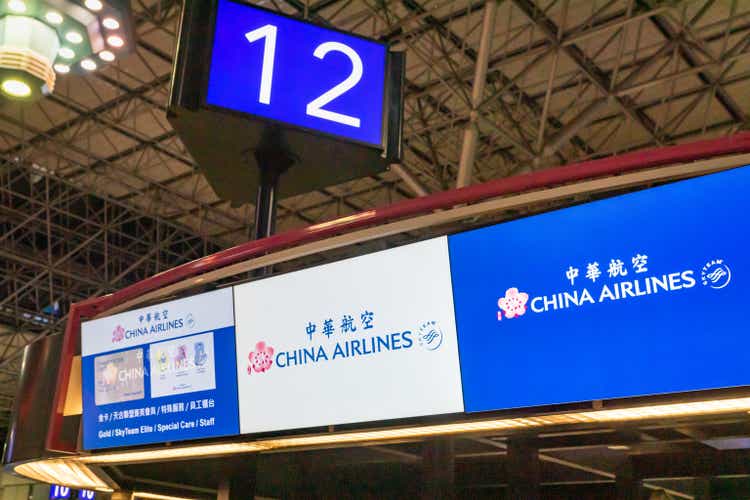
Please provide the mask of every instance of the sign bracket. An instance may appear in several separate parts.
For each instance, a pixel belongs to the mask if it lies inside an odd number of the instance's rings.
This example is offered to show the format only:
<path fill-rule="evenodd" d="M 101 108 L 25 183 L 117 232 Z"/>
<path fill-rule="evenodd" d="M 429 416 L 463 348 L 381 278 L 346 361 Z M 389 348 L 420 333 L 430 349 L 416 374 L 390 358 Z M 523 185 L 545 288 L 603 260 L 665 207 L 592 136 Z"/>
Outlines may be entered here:
<path fill-rule="evenodd" d="M 267 129 L 259 145 L 253 152 L 256 164 L 260 171 L 256 199 L 254 233 L 254 239 L 261 239 L 271 236 L 275 230 L 278 190 L 281 176 L 293 165 L 297 162 L 297 158 L 282 139 L 281 129 L 275 127 Z"/>

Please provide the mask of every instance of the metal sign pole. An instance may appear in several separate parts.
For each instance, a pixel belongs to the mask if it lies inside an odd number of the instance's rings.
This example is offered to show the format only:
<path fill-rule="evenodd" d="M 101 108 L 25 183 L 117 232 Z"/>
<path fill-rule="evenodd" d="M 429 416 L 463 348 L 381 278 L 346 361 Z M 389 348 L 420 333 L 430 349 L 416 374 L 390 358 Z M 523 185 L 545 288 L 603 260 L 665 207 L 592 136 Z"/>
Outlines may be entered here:
<path fill-rule="evenodd" d="M 256 201 L 254 232 L 254 239 L 260 239 L 271 236 L 275 229 L 278 188 L 282 174 L 292 166 L 296 161 L 295 157 L 281 139 L 281 131 L 275 128 L 269 130 L 263 138 L 259 147 L 255 149 L 254 154 L 257 165 L 260 170 Z"/>

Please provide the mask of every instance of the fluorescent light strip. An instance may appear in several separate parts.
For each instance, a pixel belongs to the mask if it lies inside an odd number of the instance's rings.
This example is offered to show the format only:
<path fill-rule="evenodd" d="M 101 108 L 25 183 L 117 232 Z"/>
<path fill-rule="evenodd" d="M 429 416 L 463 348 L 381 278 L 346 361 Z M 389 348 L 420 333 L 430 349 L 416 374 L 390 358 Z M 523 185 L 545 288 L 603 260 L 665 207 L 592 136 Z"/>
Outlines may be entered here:
<path fill-rule="evenodd" d="M 696 416 L 714 414 L 750 411 L 750 397 L 646 406 L 632 408 L 556 414 L 523 418 L 513 418 L 463 422 L 457 423 L 335 433 L 231 443 L 224 443 L 124 452 L 116 452 L 29 462 L 15 466 L 14 471 L 21 475 L 44 482 L 64 485 L 70 487 L 111 491 L 110 486 L 97 476 L 86 464 L 108 464 L 164 461 L 174 459 L 183 459 L 300 448 L 319 447 L 329 445 L 360 444 L 470 433 L 500 432 L 508 430 L 583 423 L 589 424 Z M 181 500 L 176 497 L 161 496 L 157 498 Z"/>
<path fill-rule="evenodd" d="M 14 472 L 27 477 L 43 482 L 53 484 L 58 484 L 74 488 L 91 489 L 102 491 L 112 491 L 112 488 L 95 474 L 89 467 L 74 460 L 68 459 L 50 459 L 24 463 L 14 467 Z"/>
<path fill-rule="evenodd" d="M 126 463 L 162 461 L 187 457 L 198 457 L 217 456 L 264 451 L 269 449 L 258 442 L 223 443 L 208 445 L 190 446 L 161 449 L 125 452 L 105 453 L 72 458 L 82 463 L 93 464 Z"/>
<path fill-rule="evenodd" d="M 78 457 L 74 459 L 86 464 L 103 464 L 165 460 L 179 458 L 201 457 L 308 447 L 387 441 L 466 433 L 493 432 L 526 428 L 585 423 L 602 423 L 660 418 L 670 418 L 729 412 L 742 412 L 750 410 L 750 397 L 742 398 L 647 406 L 632 408 L 556 414 L 535 417 L 500 419 L 421 426 L 289 437 L 236 443 L 228 443 L 142 451 L 107 453 Z"/>
<path fill-rule="evenodd" d="M 158 494 L 146 492 L 141 492 L 137 491 L 132 493 L 131 499 L 137 499 L 141 498 L 143 499 L 166 500 L 195 500 L 187 497 L 181 497 L 165 495 Z"/>

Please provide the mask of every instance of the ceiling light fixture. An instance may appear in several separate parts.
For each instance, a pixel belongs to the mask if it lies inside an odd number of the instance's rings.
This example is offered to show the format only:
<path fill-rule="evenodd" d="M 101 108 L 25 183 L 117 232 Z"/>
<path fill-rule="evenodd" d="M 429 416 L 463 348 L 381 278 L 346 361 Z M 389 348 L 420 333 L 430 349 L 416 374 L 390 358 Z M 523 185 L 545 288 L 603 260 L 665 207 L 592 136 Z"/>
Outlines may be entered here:
<path fill-rule="evenodd" d="M 93 71 L 97 68 L 97 64 L 91 59 L 87 58 L 82 60 L 81 60 L 80 64 L 83 69 L 87 71 Z"/>
<path fill-rule="evenodd" d="M 112 35 L 107 38 L 107 43 L 111 46 L 116 48 L 120 48 L 124 45 L 124 41 L 120 36 L 114 35 Z"/>
<path fill-rule="evenodd" d="M 85 6 L 89 9 L 93 11 L 100 11 L 103 7 L 103 3 L 99 0 L 85 0 Z"/>
<path fill-rule="evenodd" d="M 115 19 L 111 17 L 107 17 L 102 20 L 102 23 L 105 28 L 109 30 L 115 30 L 119 28 L 120 27 L 120 23 Z"/>
<path fill-rule="evenodd" d="M 45 14 L 45 18 L 47 22 L 54 25 L 58 25 L 62 23 L 64 19 L 62 15 L 59 13 L 55 11 L 49 11 Z"/>
<path fill-rule="evenodd" d="M 75 31 L 70 31 L 65 34 L 65 39 L 71 43 L 75 44 L 79 44 L 83 42 L 83 36 L 79 33 Z"/>
<path fill-rule="evenodd" d="M 73 59 L 75 56 L 75 52 L 71 49 L 67 47 L 62 47 L 58 52 L 59 56 L 65 59 Z"/>
<path fill-rule="evenodd" d="M 20 0 L 9 0 L 8 4 L 8 8 L 12 11 L 16 13 L 24 13 L 26 10 L 26 5 L 24 1 Z"/>
<path fill-rule="evenodd" d="M 0 94 L 16 100 L 34 101 L 53 92 L 57 79 L 68 73 L 84 74 L 98 69 L 133 49 L 134 34 L 130 2 L 121 0 L 6 0 L 0 0 Z M 3 87 L 2 82 L 12 82 Z"/>
<path fill-rule="evenodd" d="M 3 92 L 12 97 L 21 97 L 19 98 L 27 97 L 31 95 L 31 87 L 23 81 L 15 79 L 8 79 L 3 81 L 1 85 Z"/>

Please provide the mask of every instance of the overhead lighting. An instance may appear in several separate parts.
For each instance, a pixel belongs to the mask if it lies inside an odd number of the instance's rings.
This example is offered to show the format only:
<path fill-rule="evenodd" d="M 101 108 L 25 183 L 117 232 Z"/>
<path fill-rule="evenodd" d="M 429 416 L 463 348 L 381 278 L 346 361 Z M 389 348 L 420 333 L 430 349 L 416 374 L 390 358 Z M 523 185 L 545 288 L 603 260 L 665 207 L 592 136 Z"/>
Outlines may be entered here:
<path fill-rule="evenodd" d="M 116 48 L 120 48 L 124 45 L 124 41 L 120 36 L 114 35 L 112 35 L 107 38 L 107 43 L 111 46 Z"/>
<path fill-rule="evenodd" d="M 76 44 L 80 44 L 83 40 L 83 36 L 79 33 L 75 31 L 70 31 L 65 35 L 65 39 L 71 43 Z"/>
<path fill-rule="evenodd" d="M 7 89 L 0 88 L 0 92 L 17 99 L 35 100 L 50 93 L 54 87 L 55 75 L 53 63 L 57 56 L 59 40 L 57 31 L 42 19 L 38 19 L 30 15 L 0 15 L 0 85 L 6 81 L 16 81 L 25 85 L 10 83 Z M 31 92 L 26 92 L 27 87 Z"/>
<path fill-rule="evenodd" d="M 84 73 L 95 71 L 120 58 L 134 48 L 132 8 L 129 1 L 83 0 L 0 0 L 0 96 L 33 102 L 53 93 L 57 79 L 65 73 Z M 2 89 L 2 83 L 11 80 L 19 82 L 30 88 L 30 93 L 26 94 L 26 89 L 11 82 L 9 89 Z"/>
<path fill-rule="evenodd" d="M 120 23 L 115 19 L 111 17 L 108 17 L 103 19 L 102 23 L 105 28 L 110 30 L 114 30 L 119 28 L 120 27 Z"/>
<path fill-rule="evenodd" d="M 24 1 L 20 0 L 9 0 L 7 5 L 10 10 L 16 13 L 22 13 L 26 11 L 26 5 Z"/>
<path fill-rule="evenodd" d="M 64 18 L 61 14 L 55 11 L 49 11 L 45 14 L 45 18 L 47 22 L 54 25 L 58 25 L 62 23 Z"/>
<path fill-rule="evenodd" d="M 63 47 L 59 49 L 58 53 L 62 58 L 69 59 L 73 59 L 75 56 L 75 52 L 70 48 L 67 47 Z"/>
<path fill-rule="evenodd" d="M 182 497 L 172 496 L 140 491 L 136 491 L 132 493 L 132 497 L 134 500 L 140 498 L 144 499 L 161 500 L 195 500 L 188 497 Z"/>
<path fill-rule="evenodd" d="M 7 79 L 2 82 L 1 87 L 4 93 L 12 97 L 27 97 L 31 95 L 31 87 L 23 81 L 15 79 Z"/>
<path fill-rule="evenodd" d="M 174 460 L 186 457 L 207 457 L 264 451 L 268 448 L 254 442 L 238 443 L 225 443 L 177 447 L 169 449 L 154 449 L 142 451 L 125 451 L 91 455 L 79 458 L 82 463 L 97 464 L 147 462 L 157 460 L 165 461 Z"/>
<path fill-rule="evenodd" d="M 97 64 L 91 59 L 87 58 L 82 60 L 81 60 L 80 64 L 83 69 L 87 71 L 93 71 L 97 68 Z"/>
<path fill-rule="evenodd" d="M 374 442 L 394 441 L 470 433 L 498 432 L 561 425 L 591 424 L 663 418 L 674 418 L 750 410 L 750 397 L 741 398 L 646 406 L 630 408 L 564 413 L 528 417 L 470 421 L 442 424 L 414 426 L 275 438 L 244 442 L 222 443 L 144 450 L 105 453 L 69 458 L 87 464 L 109 464 L 160 461 L 287 449 Z"/>
<path fill-rule="evenodd" d="M 89 9 L 93 11 L 98 11 L 102 9 L 103 5 L 101 1 L 99 0 L 85 0 L 85 6 Z"/>
<path fill-rule="evenodd" d="M 630 447 L 626 445 L 611 445 L 607 446 L 608 449 L 614 451 L 626 451 L 630 449 Z"/>
<path fill-rule="evenodd" d="M 21 475 L 49 483 L 55 483 L 73 487 L 102 490 L 110 489 L 86 464 L 99 465 L 161 461 L 190 458 L 217 456 L 297 448 L 306 448 L 365 443 L 397 441 L 469 433 L 492 433 L 559 425 L 576 425 L 582 423 L 598 423 L 694 416 L 732 412 L 750 412 L 750 397 L 655 405 L 609 410 L 597 410 L 554 414 L 521 418 L 508 418 L 468 421 L 443 424 L 399 427 L 312 435 L 292 436 L 241 442 L 208 444 L 129 451 L 120 451 L 54 459 L 43 459 L 14 466 L 14 471 Z"/>
<path fill-rule="evenodd" d="M 100 491 L 112 491 L 111 487 L 94 473 L 91 469 L 84 465 L 73 461 L 68 461 L 57 459 L 50 459 L 24 463 L 14 467 L 14 472 L 40 481 L 52 484 L 58 484 L 74 488 L 94 489 Z"/>

